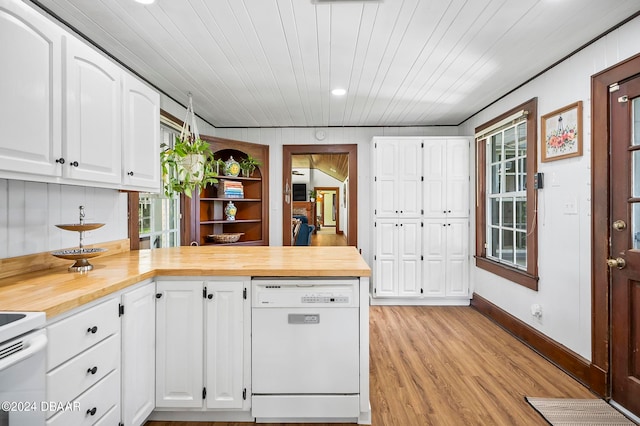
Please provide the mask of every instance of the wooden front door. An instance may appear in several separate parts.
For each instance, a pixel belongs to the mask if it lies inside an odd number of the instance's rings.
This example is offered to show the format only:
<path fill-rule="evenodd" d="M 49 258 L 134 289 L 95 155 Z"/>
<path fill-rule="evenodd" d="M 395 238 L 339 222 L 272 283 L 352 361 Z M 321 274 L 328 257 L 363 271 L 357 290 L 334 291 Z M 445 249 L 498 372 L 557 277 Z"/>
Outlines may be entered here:
<path fill-rule="evenodd" d="M 627 81 L 619 84 L 619 89 L 611 92 L 609 101 L 611 114 L 611 123 L 610 192 L 611 196 L 610 227 L 610 254 L 608 262 L 610 273 L 611 305 L 611 399 L 640 416 L 640 75 Z"/>

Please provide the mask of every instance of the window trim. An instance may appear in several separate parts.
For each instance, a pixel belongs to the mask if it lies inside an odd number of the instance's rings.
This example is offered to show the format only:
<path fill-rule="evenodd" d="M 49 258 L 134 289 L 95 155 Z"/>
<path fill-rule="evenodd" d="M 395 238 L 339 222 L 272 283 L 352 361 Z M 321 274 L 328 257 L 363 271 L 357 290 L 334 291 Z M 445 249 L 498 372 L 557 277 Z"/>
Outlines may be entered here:
<path fill-rule="evenodd" d="M 485 245 L 487 229 L 487 188 L 486 137 L 476 140 L 476 251 L 475 258 L 477 267 L 497 275 L 535 291 L 538 290 L 538 258 L 537 193 L 533 188 L 533 177 L 537 170 L 537 98 L 533 98 L 528 101 L 512 109 L 475 129 L 475 134 L 480 134 L 486 129 L 514 114 L 522 110 L 527 111 L 527 158 L 526 162 L 527 172 L 526 180 L 527 210 L 527 270 L 519 269 L 487 258 Z"/>

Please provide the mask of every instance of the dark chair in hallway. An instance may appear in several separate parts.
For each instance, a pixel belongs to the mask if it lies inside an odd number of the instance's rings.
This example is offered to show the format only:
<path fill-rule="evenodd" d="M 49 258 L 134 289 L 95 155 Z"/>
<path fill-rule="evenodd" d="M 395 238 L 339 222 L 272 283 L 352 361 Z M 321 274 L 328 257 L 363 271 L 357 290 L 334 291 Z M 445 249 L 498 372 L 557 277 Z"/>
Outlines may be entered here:
<path fill-rule="evenodd" d="M 299 246 L 309 246 L 311 243 L 311 237 L 313 232 L 315 228 L 313 225 L 309 225 L 307 217 L 302 215 L 295 215 L 294 218 L 299 219 L 301 223 L 295 240 L 294 245 Z"/>

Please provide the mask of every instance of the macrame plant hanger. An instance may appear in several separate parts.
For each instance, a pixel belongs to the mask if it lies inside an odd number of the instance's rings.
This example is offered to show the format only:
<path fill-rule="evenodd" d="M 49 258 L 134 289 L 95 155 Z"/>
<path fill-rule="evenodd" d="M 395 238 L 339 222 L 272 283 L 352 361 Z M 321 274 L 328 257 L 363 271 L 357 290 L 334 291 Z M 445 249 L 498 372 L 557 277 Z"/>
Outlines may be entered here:
<path fill-rule="evenodd" d="M 189 140 L 190 144 L 197 140 L 201 138 L 197 126 L 197 122 L 193 107 L 192 95 L 190 91 L 188 94 L 188 105 L 184 122 L 182 127 L 180 136 L 180 140 Z M 190 125 L 191 131 L 189 128 Z"/>

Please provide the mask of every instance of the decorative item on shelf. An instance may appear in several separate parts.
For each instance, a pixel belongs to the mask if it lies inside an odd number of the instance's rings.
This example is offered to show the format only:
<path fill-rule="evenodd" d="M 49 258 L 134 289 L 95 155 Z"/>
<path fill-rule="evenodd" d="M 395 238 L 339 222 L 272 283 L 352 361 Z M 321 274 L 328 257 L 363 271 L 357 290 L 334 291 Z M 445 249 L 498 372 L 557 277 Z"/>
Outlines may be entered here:
<path fill-rule="evenodd" d="M 228 160 L 225 163 L 225 167 L 224 172 L 225 176 L 229 176 L 236 177 L 238 176 L 241 170 L 240 164 L 232 157 L 234 156 L 230 156 Z"/>
<path fill-rule="evenodd" d="M 84 238 L 84 232 L 100 228 L 105 225 L 101 223 L 84 223 L 85 213 L 84 206 L 79 206 L 79 224 L 63 224 L 55 226 L 64 230 L 79 232 L 79 247 L 76 249 L 61 250 L 50 253 L 56 257 L 69 260 L 75 260 L 74 264 L 68 268 L 68 272 L 86 272 L 92 270 L 94 266 L 89 263 L 88 259 L 98 256 L 108 250 L 104 248 L 84 248 L 83 242 Z"/>
<path fill-rule="evenodd" d="M 229 243 L 233 243 L 237 242 L 244 233 L 225 233 L 221 234 L 215 234 L 207 235 L 207 239 L 215 243 L 222 244 Z"/>
<path fill-rule="evenodd" d="M 225 213 L 226 220 L 230 221 L 234 221 L 236 219 L 235 217 L 237 212 L 237 208 L 233 203 L 232 201 L 229 201 L 226 206 L 224 211 Z"/>
<path fill-rule="evenodd" d="M 241 169 L 243 177 L 251 177 L 256 168 L 261 165 L 261 162 L 249 154 L 246 158 L 241 159 L 240 164 Z"/>
<path fill-rule="evenodd" d="M 218 187 L 218 190 L 222 189 L 221 197 L 226 198 L 244 198 L 244 188 L 242 182 L 227 180 L 221 180 L 221 181 Z"/>
<path fill-rule="evenodd" d="M 217 174 L 216 168 L 218 161 L 214 159 L 208 142 L 201 139 L 197 127 L 195 115 L 193 109 L 192 96 L 189 92 L 189 103 L 180 136 L 176 137 L 173 147 L 164 144 L 160 145 L 163 149 L 160 154 L 164 192 L 166 196 L 170 197 L 177 193 L 183 193 L 190 198 L 193 192 L 199 192 L 208 185 L 217 183 Z"/>
<path fill-rule="evenodd" d="M 312 189 L 308 191 L 310 199 L 310 202 L 313 203 L 316 201 L 316 191 L 313 189 Z"/>

